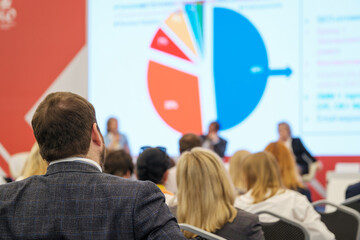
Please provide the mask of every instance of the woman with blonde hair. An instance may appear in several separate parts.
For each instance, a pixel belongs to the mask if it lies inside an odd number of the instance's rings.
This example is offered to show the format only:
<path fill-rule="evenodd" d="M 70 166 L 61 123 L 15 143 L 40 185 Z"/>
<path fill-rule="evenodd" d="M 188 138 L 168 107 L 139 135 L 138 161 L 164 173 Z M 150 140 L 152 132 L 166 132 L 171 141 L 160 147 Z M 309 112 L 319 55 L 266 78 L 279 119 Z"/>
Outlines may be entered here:
<path fill-rule="evenodd" d="M 257 216 L 235 208 L 234 206 L 235 192 L 230 180 L 220 159 L 216 154 L 211 151 L 197 147 L 188 152 L 183 153 L 180 158 L 177 165 L 177 184 L 178 188 L 177 197 L 177 207 L 171 207 L 172 212 L 177 216 L 178 222 L 193 225 L 206 231 L 214 233 L 227 239 L 264 239 L 262 230 Z M 187 238 L 192 238 L 196 235 L 185 231 L 184 234 Z"/>
<path fill-rule="evenodd" d="M 310 192 L 304 185 L 301 181 L 301 178 L 297 170 L 295 160 L 291 153 L 288 149 L 283 143 L 278 141 L 279 142 L 273 142 L 268 145 L 264 150 L 273 154 L 278 163 L 282 180 L 285 187 L 289 189 L 297 191 L 306 196 L 311 203 L 311 196 Z"/>
<path fill-rule="evenodd" d="M 241 164 L 244 159 L 251 153 L 245 150 L 240 150 L 236 152 L 235 152 L 233 156 L 230 158 L 229 171 L 230 176 L 233 183 L 238 193 L 240 194 L 244 193 L 245 189 L 241 176 L 239 173 L 241 168 Z"/>
<path fill-rule="evenodd" d="M 234 206 L 253 213 L 264 210 L 271 211 L 279 215 L 292 220 L 295 220 L 303 224 L 310 234 L 310 239 L 325 240 L 331 240 L 336 238 L 327 228 L 323 222 L 321 222 L 320 216 L 314 209 L 309 201 L 301 194 L 295 191 L 288 189 L 283 185 L 278 164 L 274 156 L 268 152 L 261 152 L 249 155 L 243 162 L 241 171 L 247 191 L 247 193 L 236 198 Z M 266 215 L 261 215 L 260 218 L 262 222 L 268 222 L 277 221 L 273 217 Z"/>
<path fill-rule="evenodd" d="M 22 170 L 22 173 L 20 177 L 16 179 L 17 181 L 22 180 L 34 175 L 42 175 L 46 173 L 48 165 L 48 163 L 41 157 L 39 147 L 37 141 L 33 146 L 27 159 Z"/>

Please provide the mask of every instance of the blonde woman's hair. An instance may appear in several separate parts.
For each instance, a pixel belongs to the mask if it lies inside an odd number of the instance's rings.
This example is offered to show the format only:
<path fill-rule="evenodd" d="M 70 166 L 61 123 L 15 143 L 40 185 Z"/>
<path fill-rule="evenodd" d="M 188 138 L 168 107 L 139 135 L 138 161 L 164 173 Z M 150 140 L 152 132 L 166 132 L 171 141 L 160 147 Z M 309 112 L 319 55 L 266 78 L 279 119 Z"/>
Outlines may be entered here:
<path fill-rule="evenodd" d="M 283 185 L 281 179 L 279 168 L 277 162 L 275 158 L 271 153 L 267 152 L 261 152 L 252 154 L 245 158 L 242 164 L 241 173 L 244 178 L 244 180 L 247 191 L 252 190 L 251 195 L 254 200 L 253 204 L 261 202 L 273 196 L 278 193 L 278 191 L 282 189 Z"/>
<path fill-rule="evenodd" d="M 276 159 L 278 163 L 282 180 L 285 187 L 289 189 L 296 190 L 299 188 L 304 188 L 304 186 L 300 181 L 300 177 L 297 171 L 295 160 L 291 153 L 288 149 L 283 143 L 279 142 L 271 142 L 265 149 L 265 151 L 267 151 L 273 154 Z"/>
<path fill-rule="evenodd" d="M 48 165 L 48 163 L 41 157 L 38 144 L 36 143 L 35 143 L 32 148 L 28 157 L 23 167 L 21 177 L 24 179 L 34 175 L 42 175 L 46 173 Z"/>
<path fill-rule="evenodd" d="M 230 177 L 235 187 L 239 190 L 245 190 L 245 188 L 243 180 L 240 173 L 241 166 L 242 162 L 247 156 L 251 154 L 251 153 L 245 150 L 241 150 L 236 152 L 235 153 L 230 159 L 229 170 Z"/>
<path fill-rule="evenodd" d="M 207 231 L 212 232 L 222 228 L 227 222 L 232 222 L 237 215 L 237 211 L 233 205 L 235 198 L 235 190 L 223 165 L 219 157 L 211 151 L 199 147 L 195 147 L 189 152 L 184 152 L 181 156 L 178 162 L 177 167 L 176 177 L 178 189 L 177 197 L 178 201 L 177 212 L 177 218 L 180 223 L 185 223 L 193 225 Z M 197 235 L 185 231 L 184 234 L 187 238 L 192 238 Z"/>

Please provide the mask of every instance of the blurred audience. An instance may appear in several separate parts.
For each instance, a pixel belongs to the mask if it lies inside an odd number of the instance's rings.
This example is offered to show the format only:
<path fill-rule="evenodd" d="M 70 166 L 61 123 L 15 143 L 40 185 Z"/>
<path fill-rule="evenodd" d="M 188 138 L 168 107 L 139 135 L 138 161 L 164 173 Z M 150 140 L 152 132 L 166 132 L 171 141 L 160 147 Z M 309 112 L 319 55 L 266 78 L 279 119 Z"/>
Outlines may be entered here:
<path fill-rule="evenodd" d="M 263 233 L 257 216 L 234 207 L 235 191 L 220 159 L 216 154 L 211 151 L 201 148 L 196 147 L 189 152 L 184 152 L 180 157 L 177 167 L 177 181 L 178 185 L 177 204 L 171 205 L 170 209 L 177 217 L 179 223 L 186 223 L 216 234 L 227 239 L 264 239 Z M 187 238 L 192 238 L 197 235 L 185 231 L 184 233 Z"/>
<path fill-rule="evenodd" d="M 316 160 L 307 150 L 300 139 L 301 138 L 298 138 L 292 137 L 291 130 L 289 124 L 285 122 L 280 122 L 278 125 L 279 141 L 284 143 L 284 144 L 290 151 L 295 156 L 296 162 L 300 170 L 300 174 L 302 175 L 310 173 L 309 172 L 309 167 L 312 163 L 316 162 Z"/>
<path fill-rule="evenodd" d="M 239 174 L 241 167 L 242 162 L 247 156 L 251 154 L 251 153 L 245 150 L 241 150 L 234 153 L 234 155 L 230 158 L 229 162 L 230 162 L 229 166 L 229 170 L 230 176 L 235 187 L 239 195 L 240 194 L 245 193 L 245 187 L 243 181 L 241 177 L 241 174 Z"/>
<path fill-rule="evenodd" d="M 335 235 L 330 232 L 322 221 L 319 214 L 314 209 L 305 196 L 295 191 L 285 188 L 282 182 L 280 171 L 275 157 L 270 152 L 261 152 L 249 155 L 242 163 L 241 175 L 243 176 L 247 191 L 247 193 L 238 197 L 235 201 L 235 206 L 237 207 L 253 213 L 263 210 L 269 210 L 287 218 L 298 221 L 303 224 L 305 228 L 309 231 L 310 239 L 323 240 L 335 239 Z M 277 221 L 274 217 L 267 215 L 261 215 L 259 219 L 263 222 L 268 222 Z"/>
<path fill-rule="evenodd" d="M 125 134 L 119 132 L 118 127 L 118 120 L 115 118 L 109 118 L 107 122 L 107 133 L 104 137 L 105 147 L 106 145 L 107 150 L 111 151 L 123 149 L 124 150 L 129 154 L 130 154 L 129 143 L 128 145 L 128 140 Z"/>
<path fill-rule="evenodd" d="M 40 150 L 37 141 L 33 146 L 26 161 L 22 170 L 21 176 L 16 179 L 17 181 L 22 180 L 34 175 L 43 175 L 47 172 L 48 162 L 43 159 L 40 154 Z"/>
<path fill-rule="evenodd" d="M 104 172 L 107 173 L 118 176 L 126 178 L 131 178 L 134 169 L 134 165 L 132 161 L 132 157 L 124 150 L 115 150 L 117 151 L 113 151 L 108 154 L 107 154 L 104 165 Z"/>
<path fill-rule="evenodd" d="M 215 122 L 211 122 L 209 126 L 207 135 L 201 135 L 202 147 L 213 150 L 215 152 L 222 158 L 224 157 L 226 149 L 227 143 L 227 141 L 219 136 L 218 133 L 220 126 L 218 122 L 214 121 Z"/>
<path fill-rule="evenodd" d="M 136 167 L 136 174 L 138 179 L 143 181 L 148 180 L 154 182 L 158 186 L 165 196 L 166 202 L 167 204 L 173 198 L 174 194 L 166 189 L 165 184 L 166 183 L 169 171 L 168 170 L 170 166 L 170 159 L 166 152 L 166 148 L 162 147 L 158 147 L 154 148 L 146 146 L 141 148 L 140 154 L 138 157 Z"/>
<path fill-rule="evenodd" d="M 179 149 L 180 155 L 185 151 L 190 151 L 192 148 L 201 146 L 201 141 L 200 137 L 194 134 L 190 133 L 183 135 L 179 140 Z M 176 166 L 174 166 L 169 169 L 168 179 L 165 185 L 166 188 L 170 191 L 174 193 L 178 192 L 177 191 L 176 176 Z"/>
<path fill-rule="evenodd" d="M 301 178 L 297 170 L 295 160 L 291 153 L 282 142 L 271 142 L 264 150 L 273 154 L 278 163 L 283 184 L 286 188 L 297 191 L 306 196 L 310 202 L 312 201 L 310 192 L 304 185 L 301 181 Z"/>

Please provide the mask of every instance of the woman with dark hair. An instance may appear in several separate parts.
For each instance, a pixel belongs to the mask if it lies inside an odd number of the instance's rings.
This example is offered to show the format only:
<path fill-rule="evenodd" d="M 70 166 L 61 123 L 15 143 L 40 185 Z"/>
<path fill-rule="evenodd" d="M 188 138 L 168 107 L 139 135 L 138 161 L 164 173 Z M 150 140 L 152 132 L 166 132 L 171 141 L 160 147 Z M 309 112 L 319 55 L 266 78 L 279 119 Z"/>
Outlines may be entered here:
<path fill-rule="evenodd" d="M 158 147 L 154 148 L 145 146 L 141 148 L 141 152 L 137 160 L 136 169 L 136 174 L 138 179 L 144 181 L 146 180 L 151 181 L 156 184 L 165 196 L 166 202 L 167 204 L 173 198 L 174 194 L 165 188 L 165 184 L 167 180 L 169 172 L 168 170 L 171 166 L 171 161 L 170 157 L 166 154 L 166 148 L 162 147 Z"/>
<path fill-rule="evenodd" d="M 117 151 L 113 151 L 108 154 L 107 154 L 104 165 L 104 172 L 107 173 L 125 178 L 131 178 L 131 177 L 133 173 L 134 165 L 132 161 L 132 157 L 124 150 L 115 150 Z"/>

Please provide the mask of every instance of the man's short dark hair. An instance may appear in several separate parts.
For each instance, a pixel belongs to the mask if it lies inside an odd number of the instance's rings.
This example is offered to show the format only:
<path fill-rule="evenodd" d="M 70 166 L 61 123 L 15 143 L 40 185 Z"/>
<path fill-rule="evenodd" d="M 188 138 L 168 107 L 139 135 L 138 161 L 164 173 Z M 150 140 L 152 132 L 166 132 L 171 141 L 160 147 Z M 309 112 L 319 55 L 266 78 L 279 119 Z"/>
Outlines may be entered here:
<path fill-rule="evenodd" d="M 190 133 L 189 133 L 182 136 L 179 141 L 179 148 L 180 154 L 184 152 L 185 151 L 189 151 L 193 148 L 196 147 L 200 147 L 201 145 L 201 141 L 200 137 L 194 134 Z"/>
<path fill-rule="evenodd" d="M 129 171 L 131 175 L 133 173 L 134 165 L 132 161 L 132 157 L 124 150 L 116 150 L 118 151 L 113 151 L 109 153 L 106 157 L 104 167 L 104 172 L 122 177 Z"/>
<path fill-rule="evenodd" d="M 139 156 L 137 160 L 137 176 L 139 180 L 148 180 L 153 182 L 156 184 L 160 184 L 165 172 L 170 166 L 170 161 L 169 157 L 166 153 L 162 151 L 157 148 L 148 148 L 143 151 Z"/>
<path fill-rule="evenodd" d="M 210 125 L 214 125 L 216 131 L 219 131 L 220 127 L 220 126 L 219 122 L 215 121 L 214 121 L 210 123 Z"/>
<path fill-rule="evenodd" d="M 283 121 L 284 122 L 279 122 L 278 124 L 278 128 L 282 125 L 286 126 L 287 130 L 288 130 L 289 136 L 292 136 L 292 134 L 290 126 L 287 122 Z"/>
<path fill-rule="evenodd" d="M 39 146 L 41 156 L 49 162 L 55 160 L 74 156 L 85 155 L 88 153 L 91 139 L 92 129 L 93 123 L 96 123 L 95 110 L 91 103 L 90 103 L 84 98 L 76 94 L 68 92 L 58 92 L 50 94 L 40 103 L 32 119 L 32 125 L 34 134 Z"/>

